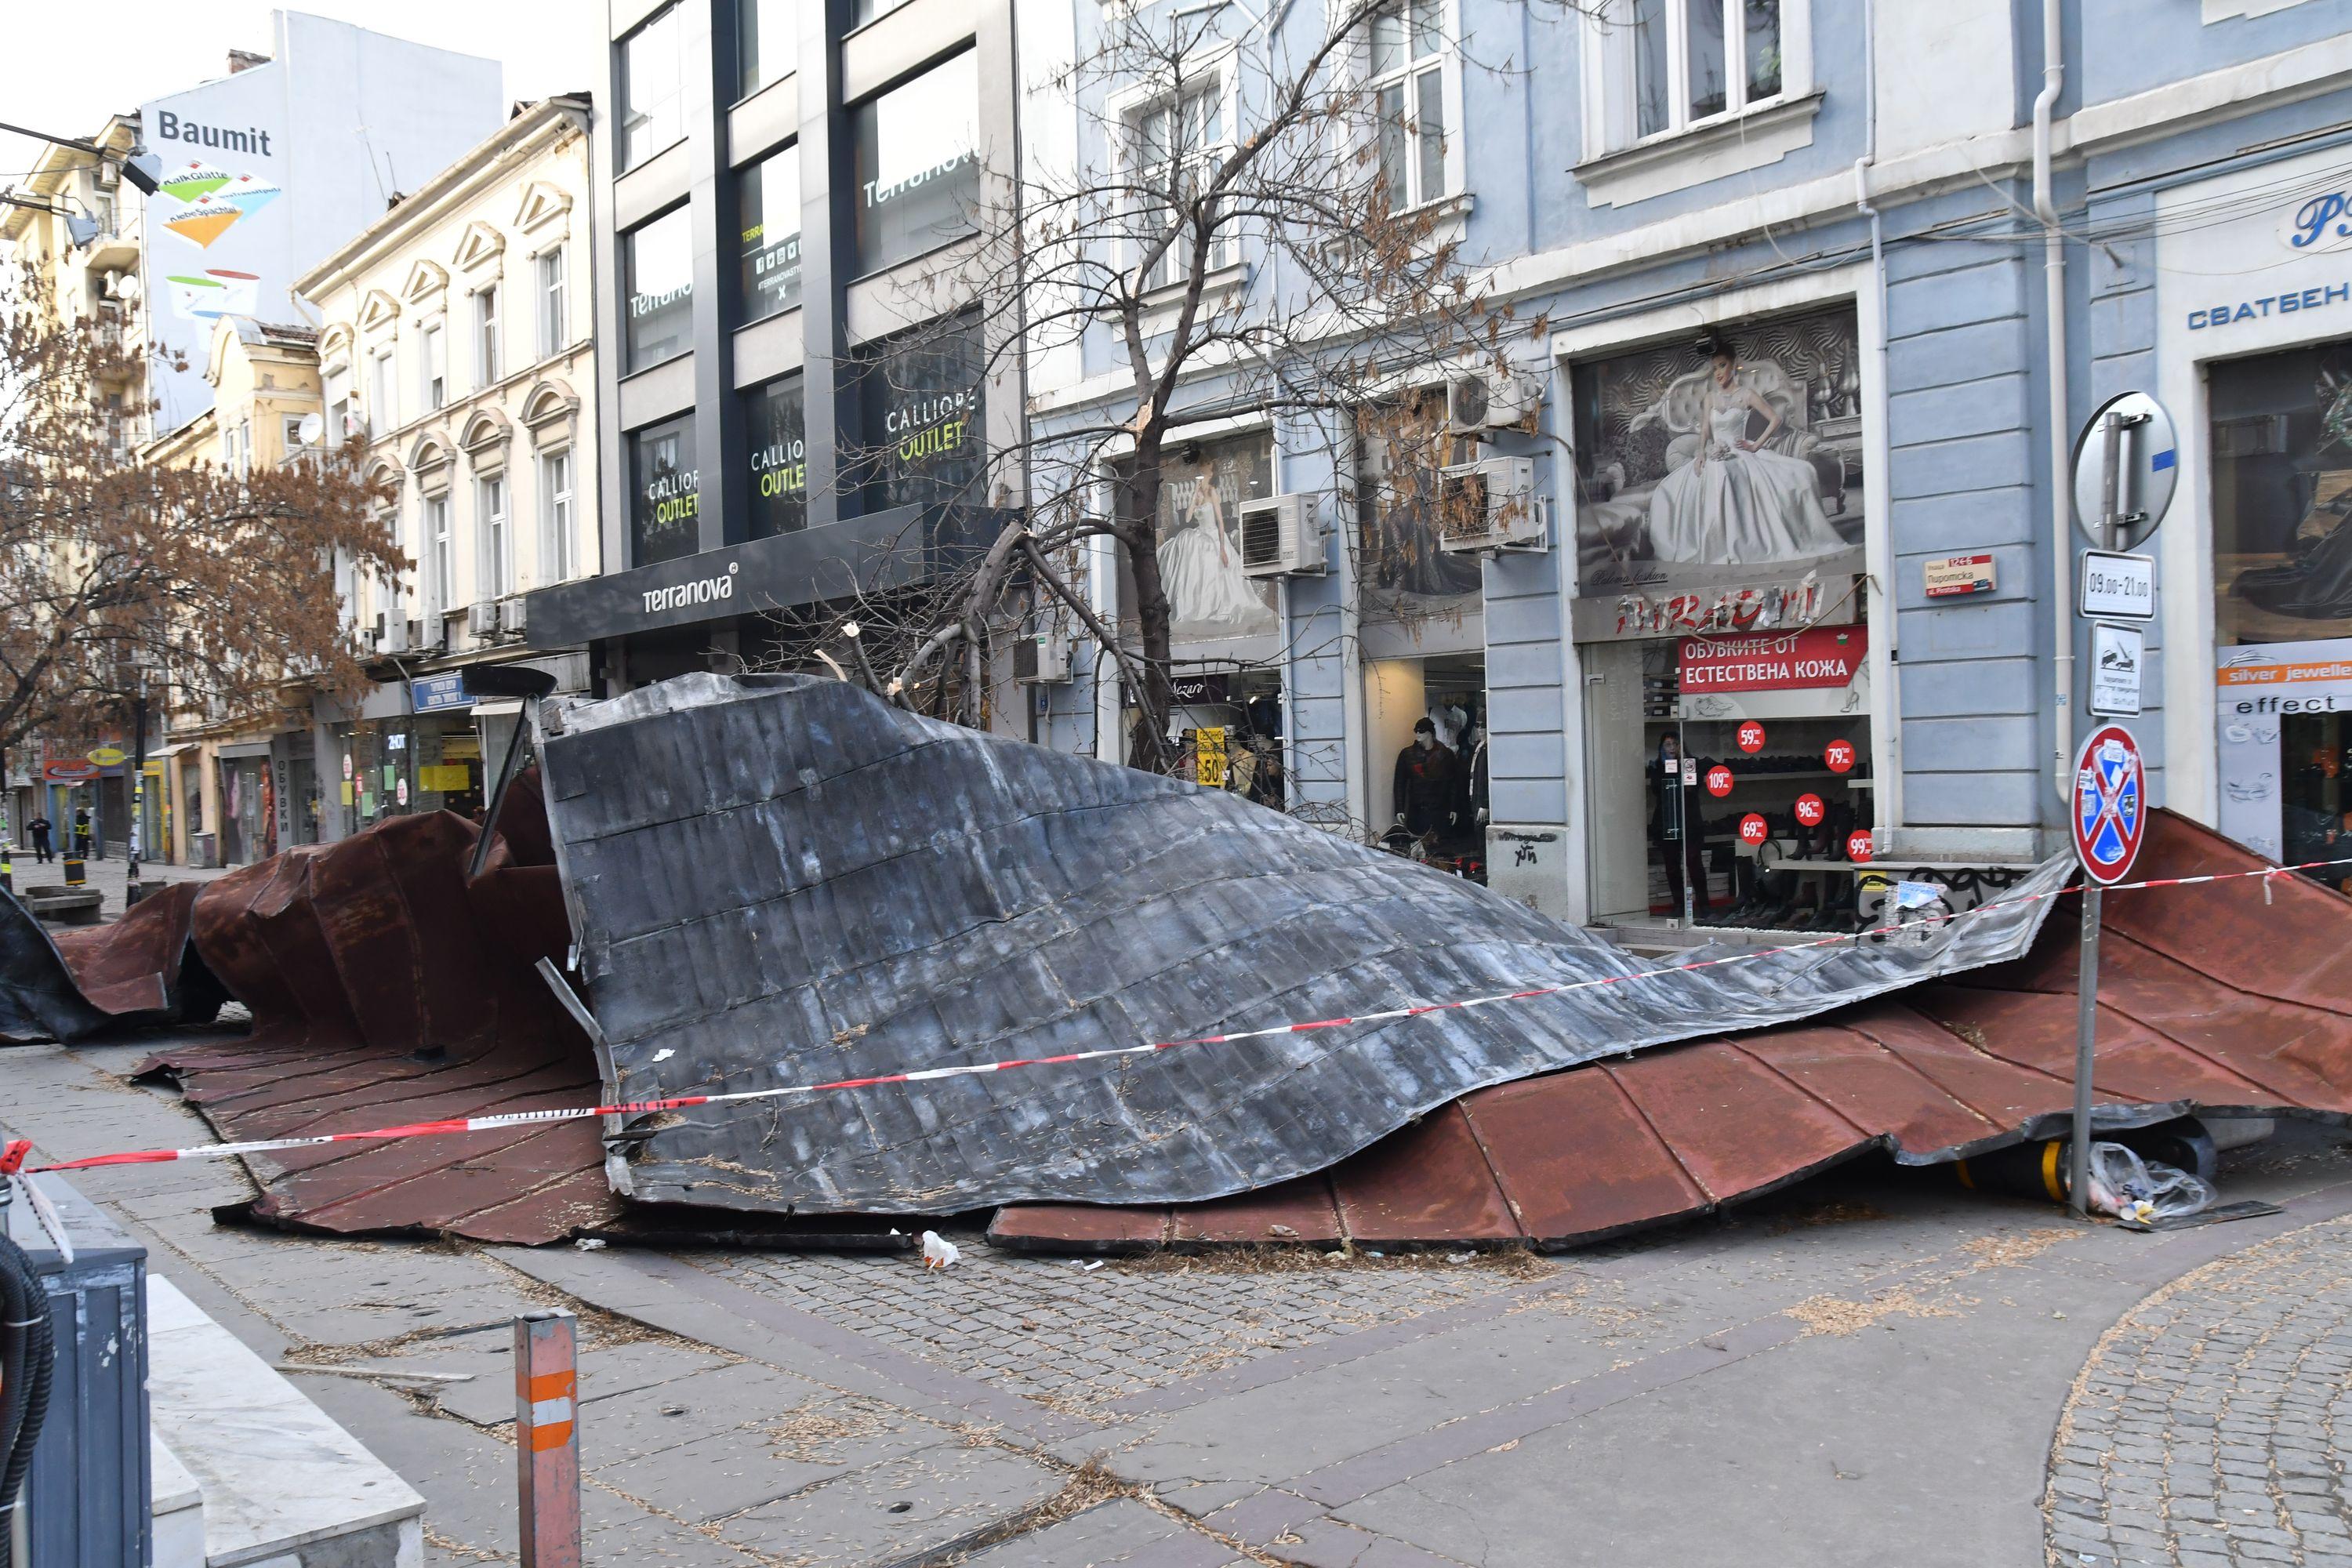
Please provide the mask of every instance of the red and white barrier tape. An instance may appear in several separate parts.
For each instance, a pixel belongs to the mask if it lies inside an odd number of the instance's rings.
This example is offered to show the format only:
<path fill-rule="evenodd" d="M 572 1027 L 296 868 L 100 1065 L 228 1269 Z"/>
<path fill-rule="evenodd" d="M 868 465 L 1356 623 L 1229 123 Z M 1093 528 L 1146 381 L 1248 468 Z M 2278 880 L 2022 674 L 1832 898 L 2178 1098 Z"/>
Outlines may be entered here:
<path fill-rule="evenodd" d="M 1838 933 L 1806 942 L 1751 949 L 1713 959 L 1501 994 L 1190 1038 L 1075 1052 L 1034 1058 L 1015 1058 L 750 1090 L 427 1121 L 356 1131 L 106 1154 L 40 1165 L 26 1165 L 31 1142 L 20 1139 L 0 1146 L 0 1175 L 229 1157 L 351 1142 L 467 1133 L 614 1115 L 625 1116 L 900 1083 L 915 1083 L 1032 1068 L 1142 1056 L 1180 1047 L 1224 1044 L 1528 1000 L 1808 952 L 1969 918 L 2082 891 L 2085 884 L 2073 885 L 1860 931 Z M 2174 888 L 2283 875 L 2329 867 L 2352 866 L 2352 857 L 2253 870 L 2118 883 L 2104 889 L 2112 892 Z"/>

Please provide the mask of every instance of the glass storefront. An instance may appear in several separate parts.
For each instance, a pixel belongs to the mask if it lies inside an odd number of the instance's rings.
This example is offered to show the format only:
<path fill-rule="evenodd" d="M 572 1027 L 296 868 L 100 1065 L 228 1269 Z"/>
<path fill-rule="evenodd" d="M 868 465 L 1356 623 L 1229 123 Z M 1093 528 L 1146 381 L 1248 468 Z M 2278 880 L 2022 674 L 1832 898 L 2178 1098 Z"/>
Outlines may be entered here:
<path fill-rule="evenodd" d="M 2208 366 L 2216 640 L 2221 647 L 2352 636 L 2352 344 L 2339 341 Z"/>
<path fill-rule="evenodd" d="M 739 174 L 741 282 L 746 322 L 760 321 L 799 306 L 802 299 L 801 235 L 802 204 L 798 145 L 789 145 Z"/>
<path fill-rule="evenodd" d="M 692 350 L 692 293 L 693 266 L 688 207 L 678 207 L 621 237 L 625 300 L 625 370 L 637 372 Z"/>
<path fill-rule="evenodd" d="M 845 489 L 861 491 L 868 513 L 908 505 L 930 505 L 963 499 L 982 474 L 981 432 L 982 349 L 979 319 L 970 317 L 893 340 L 866 353 L 858 372 L 858 398 L 866 445 L 845 478 Z"/>
<path fill-rule="evenodd" d="M 758 387 L 745 395 L 751 486 L 751 532 L 754 539 L 795 531 L 808 526 L 803 382 L 797 374 Z"/>
<path fill-rule="evenodd" d="M 856 184 L 856 256 L 858 271 L 870 273 L 918 256 L 973 230 L 980 186 L 977 155 L 979 89 L 976 54 L 968 50 L 853 110 Z"/>
<path fill-rule="evenodd" d="M 679 558 L 696 552 L 698 541 L 698 473 L 695 462 L 693 417 L 688 414 L 634 433 L 628 438 L 632 564 L 642 565 Z"/>

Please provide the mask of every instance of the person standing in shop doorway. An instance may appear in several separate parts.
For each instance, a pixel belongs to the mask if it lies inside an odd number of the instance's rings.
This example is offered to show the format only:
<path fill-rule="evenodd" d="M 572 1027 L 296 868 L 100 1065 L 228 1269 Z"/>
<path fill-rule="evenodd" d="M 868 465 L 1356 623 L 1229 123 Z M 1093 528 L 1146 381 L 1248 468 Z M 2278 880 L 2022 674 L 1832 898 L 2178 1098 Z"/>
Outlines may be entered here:
<path fill-rule="evenodd" d="M 1396 762 L 1391 790 L 1397 823 L 1416 837 L 1444 830 L 1454 823 L 1460 787 L 1460 765 L 1456 753 L 1438 742 L 1434 723 L 1425 717 L 1415 723 L 1412 743 L 1401 751 Z"/>
<path fill-rule="evenodd" d="M 1680 919 L 1684 913 L 1685 877 L 1690 888 L 1690 909 L 1694 915 L 1706 911 L 1709 907 L 1697 822 L 1685 823 L 1688 795 L 1683 784 L 1683 767 L 1677 737 L 1672 734 L 1663 736 L 1654 772 L 1654 818 L 1652 830 L 1665 871 L 1674 917 Z"/>
<path fill-rule="evenodd" d="M 45 816 L 35 815 L 26 825 L 32 847 L 36 854 L 37 863 L 49 863 L 53 858 L 51 842 L 53 825 Z"/>

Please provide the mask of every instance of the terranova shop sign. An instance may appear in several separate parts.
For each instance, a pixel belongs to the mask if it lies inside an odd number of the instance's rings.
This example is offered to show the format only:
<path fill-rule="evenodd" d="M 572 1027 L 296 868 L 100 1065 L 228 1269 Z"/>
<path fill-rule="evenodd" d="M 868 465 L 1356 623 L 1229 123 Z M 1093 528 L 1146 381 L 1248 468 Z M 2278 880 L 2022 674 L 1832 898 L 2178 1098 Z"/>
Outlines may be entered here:
<path fill-rule="evenodd" d="M 2272 859 L 2284 859 L 2284 778 L 2304 761 L 2284 755 L 2284 721 L 2294 716 L 2352 711 L 2352 638 L 2245 646 L 2220 650 L 2215 678 L 2220 779 L 2218 826 L 2225 836 Z"/>

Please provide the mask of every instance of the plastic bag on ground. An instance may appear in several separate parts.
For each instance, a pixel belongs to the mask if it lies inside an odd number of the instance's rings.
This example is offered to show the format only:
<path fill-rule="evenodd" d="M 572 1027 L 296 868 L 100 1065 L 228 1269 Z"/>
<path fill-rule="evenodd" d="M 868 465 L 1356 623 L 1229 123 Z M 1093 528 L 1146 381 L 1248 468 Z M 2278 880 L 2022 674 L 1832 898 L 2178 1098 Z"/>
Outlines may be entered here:
<path fill-rule="evenodd" d="M 2147 1224 L 2198 1213 L 2213 1205 L 2219 1194 L 2208 1181 L 2168 1164 L 2143 1161 L 2135 1152 L 2118 1143 L 2095 1141 L 2091 1147 L 2088 1207 L 2095 1212 Z"/>

